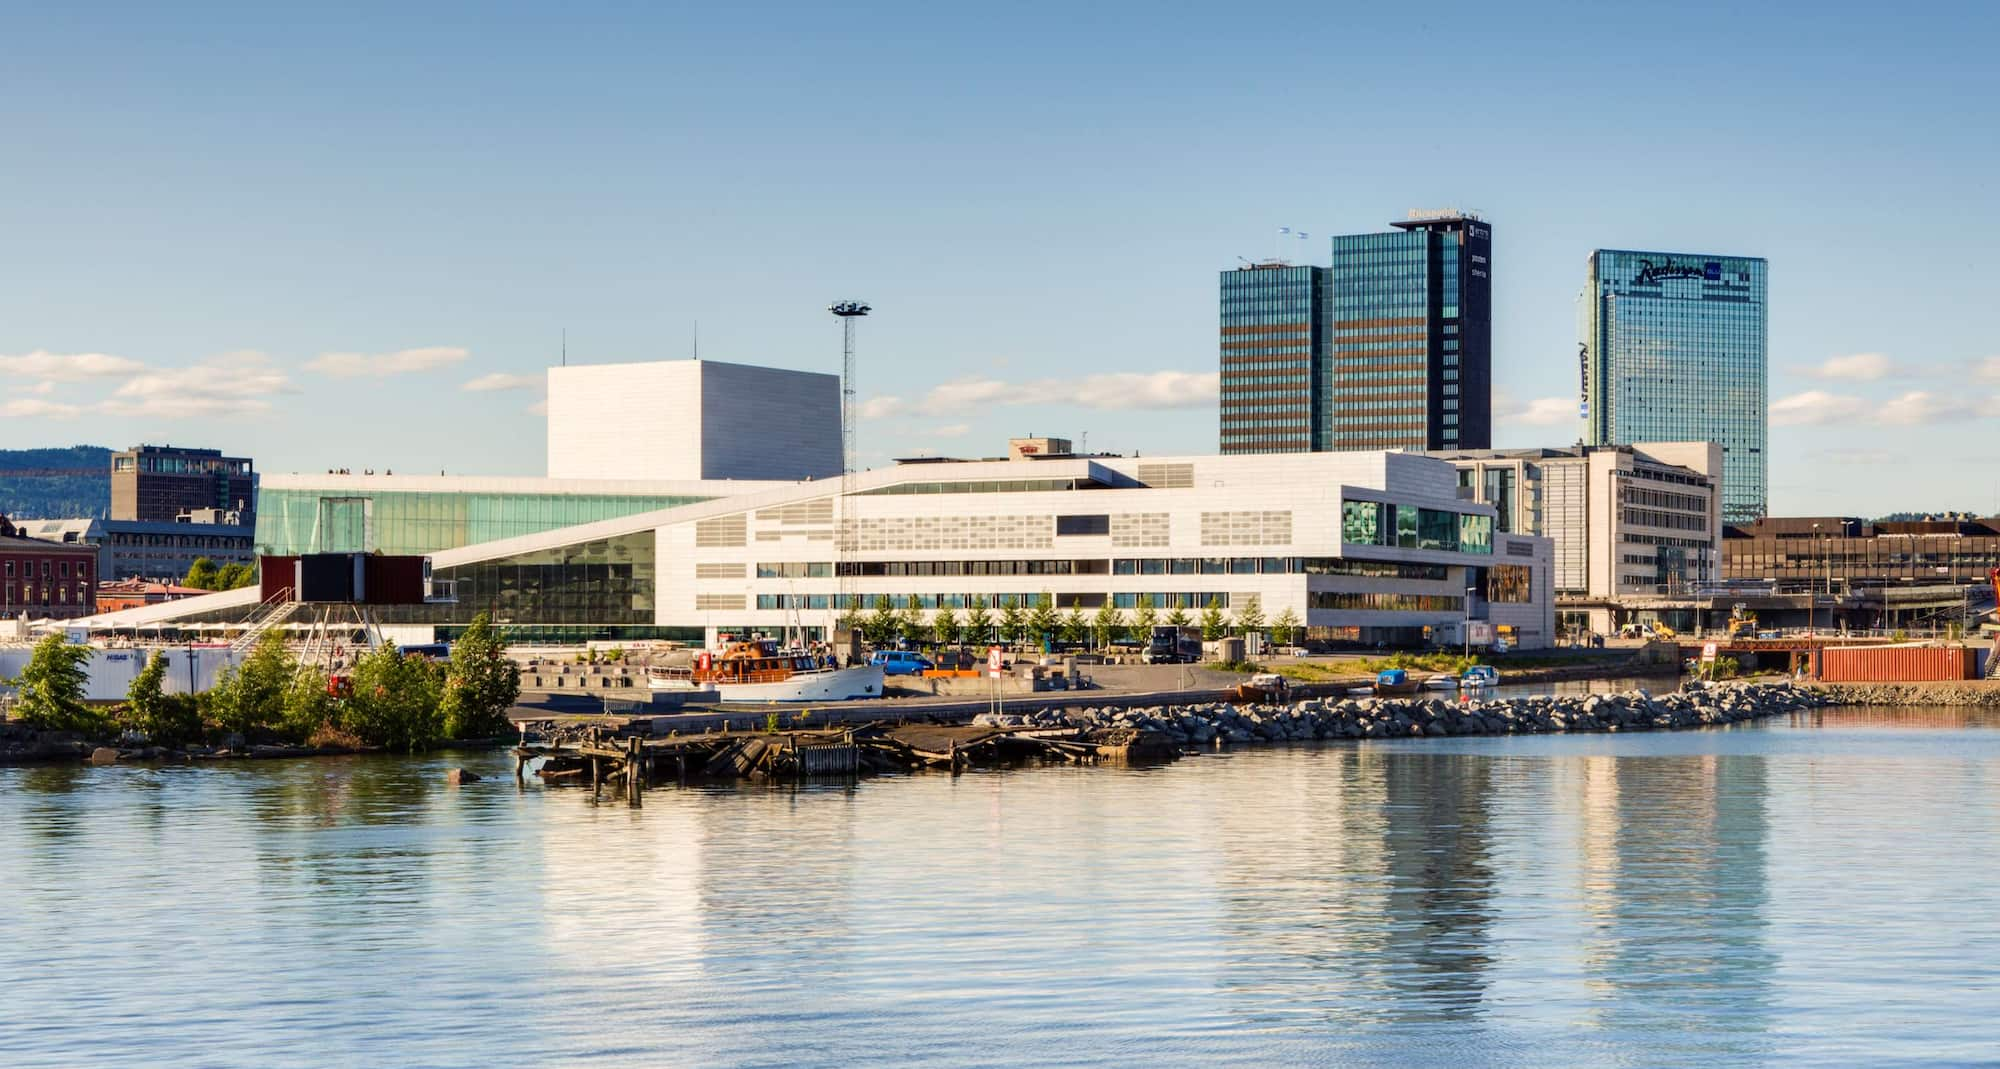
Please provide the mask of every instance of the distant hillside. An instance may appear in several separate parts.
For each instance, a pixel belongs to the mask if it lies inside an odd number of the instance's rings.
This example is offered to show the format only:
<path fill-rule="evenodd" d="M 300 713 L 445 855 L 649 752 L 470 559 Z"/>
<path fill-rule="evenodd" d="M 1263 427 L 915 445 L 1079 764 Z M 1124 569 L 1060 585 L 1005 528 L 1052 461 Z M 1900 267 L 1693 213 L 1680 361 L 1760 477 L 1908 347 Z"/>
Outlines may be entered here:
<path fill-rule="evenodd" d="M 13 518 L 50 519 L 107 516 L 109 505 L 109 457 L 112 450 L 101 446 L 80 445 L 67 448 L 0 450 L 0 513 Z"/>

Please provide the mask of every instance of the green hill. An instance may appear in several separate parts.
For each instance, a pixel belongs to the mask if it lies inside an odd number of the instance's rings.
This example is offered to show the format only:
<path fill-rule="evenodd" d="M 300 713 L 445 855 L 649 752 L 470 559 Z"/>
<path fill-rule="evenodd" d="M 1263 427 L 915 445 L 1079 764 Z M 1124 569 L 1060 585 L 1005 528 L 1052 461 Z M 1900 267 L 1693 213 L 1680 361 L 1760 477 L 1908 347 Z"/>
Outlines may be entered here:
<path fill-rule="evenodd" d="M 109 507 L 109 447 L 80 445 L 66 448 L 0 450 L 0 513 L 13 518 L 52 519 L 107 516 Z"/>

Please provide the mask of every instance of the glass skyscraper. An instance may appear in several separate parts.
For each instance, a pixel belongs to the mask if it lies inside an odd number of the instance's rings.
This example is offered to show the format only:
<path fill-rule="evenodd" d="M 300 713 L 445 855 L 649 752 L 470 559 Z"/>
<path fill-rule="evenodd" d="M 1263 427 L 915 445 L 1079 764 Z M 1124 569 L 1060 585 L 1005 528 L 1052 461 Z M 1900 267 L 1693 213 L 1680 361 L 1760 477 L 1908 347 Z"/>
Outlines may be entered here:
<path fill-rule="evenodd" d="M 1587 283 L 1579 297 L 1579 357 L 1585 444 L 1596 445 L 1705 440 L 1723 446 L 1723 517 L 1726 522 L 1751 522 L 1767 513 L 1767 262 L 1761 258 L 1598 249 L 1589 257 Z"/>
<path fill-rule="evenodd" d="M 1394 224 L 1391 232 L 1334 237 L 1332 253 L 1333 320 L 1331 358 L 1315 386 L 1326 410 L 1314 448 L 1328 450 L 1490 448 L 1491 330 L 1491 226 L 1462 212 L 1425 212 Z"/>
<path fill-rule="evenodd" d="M 1416 213 L 1387 233 L 1334 237 L 1331 269 L 1268 262 L 1221 273 L 1221 453 L 1484 448 L 1490 447 L 1491 227 L 1480 219 L 1457 212 Z"/>
<path fill-rule="evenodd" d="M 1329 269 L 1266 262 L 1221 273 L 1220 288 L 1220 453 L 1312 452 L 1322 420 L 1320 396 L 1314 384 L 1323 376 L 1327 360 Z"/>

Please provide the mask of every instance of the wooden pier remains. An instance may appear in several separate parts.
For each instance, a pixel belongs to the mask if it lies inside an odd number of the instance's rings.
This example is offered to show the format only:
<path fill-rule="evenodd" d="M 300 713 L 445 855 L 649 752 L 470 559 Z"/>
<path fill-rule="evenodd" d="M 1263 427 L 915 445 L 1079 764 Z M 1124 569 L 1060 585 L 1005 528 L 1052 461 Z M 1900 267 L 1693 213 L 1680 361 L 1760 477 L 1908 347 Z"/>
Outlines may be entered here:
<path fill-rule="evenodd" d="M 871 723 L 855 726 L 749 732 L 722 730 L 697 734 L 653 736 L 647 721 L 601 725 L 543 725 L 542 737 L 515 748 L 517 783 L 532 774 L 547 786 L 589 785 L 593 799 L 601 799 L 607 787 L 622 792 L 627 805 L 642 806 L 644 790 L 665 783 L 682 786 L 695 782 L 761 781 L 784 782 L 936 769 L 959 773 L 970 769 L 1038 764 L 1162 763 L 1180 756 L 1177 747 L 1167 739 L 1128 729 L 993 727 L 923 723 Z"/>

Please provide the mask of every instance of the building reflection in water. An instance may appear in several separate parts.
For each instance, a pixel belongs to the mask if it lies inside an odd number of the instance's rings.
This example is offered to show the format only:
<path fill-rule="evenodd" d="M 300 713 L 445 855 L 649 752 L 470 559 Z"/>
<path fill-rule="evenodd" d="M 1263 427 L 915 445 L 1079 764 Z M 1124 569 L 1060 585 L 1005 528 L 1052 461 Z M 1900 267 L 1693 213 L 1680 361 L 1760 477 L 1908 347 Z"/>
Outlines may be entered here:
<path fill-rule="evenodd" d="M 1220 984 L 1240 997 L 1239 1012 L 1251 1019 L 1292 1019 L 1303 1013 L 1343 1024 L 1396 1023 L 1465 1019 L 1482 1003 L 1490 959 L 1485 946 L 1494 882 L 1488 839 L 1489 760 L 1461 754 L 1417 753 L 1367 747 L 1323 752 L 1312 762 L 1288 762 L 1269 771 L 1290 774 L 1291 782 L 1258 783 L 1256 797 L 1231 814 L 1219 842 L 1226 857 L 1217 874 L 1230 955 Z"/>
<path fill-rule="evenodd" d="M 1581 904 L 1591 922 L 1582 934 L 1582 967 L 1590 997 L 1581 1022 L 1607 1029 L 1657 1033 L 1661 1052 L 1678 1059 L 1762 1051 L 1774 1006 L 1773 977 L 1779 958 L 1766 942 L 1769 875 L 1766 767 L 1761 755 L 1704 754 L 1668 757 L 1585 757 L 1580 810 Z"/>

